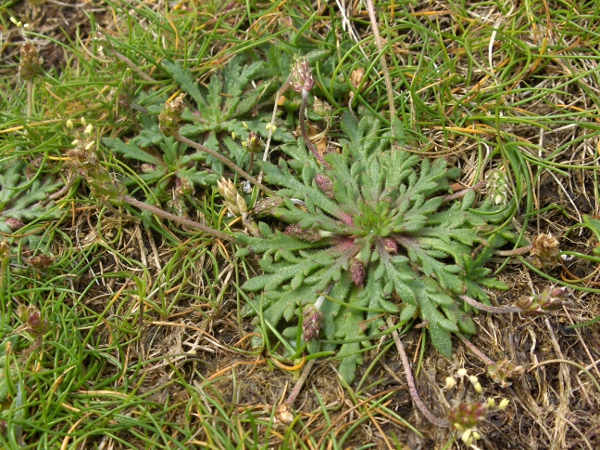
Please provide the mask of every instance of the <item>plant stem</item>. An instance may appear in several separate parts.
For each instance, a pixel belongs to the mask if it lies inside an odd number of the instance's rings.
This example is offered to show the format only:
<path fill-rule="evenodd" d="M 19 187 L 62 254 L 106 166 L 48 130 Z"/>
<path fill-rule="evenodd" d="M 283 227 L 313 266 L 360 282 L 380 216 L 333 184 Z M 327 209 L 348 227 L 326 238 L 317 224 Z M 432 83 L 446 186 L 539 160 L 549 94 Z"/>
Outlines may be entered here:
<path fill-rule="evenodd" d="M 219 231 L 195 221 L 174 215 L 154 206 L 149 205 L 130 196 L 124 196 L 123 201 L 128 204 L 149 212 L 157 216 L 198 230 L 211 235 L 222 240 L 229 241 L 233 241 L 236 239 L 229 235 Z"/>
<path fill-rule="evenodd" d="M 34 83 L 32 79 L 28 79 L 26 83 L 27 91 L 27 117 L 30 118 L 32 117 L 33 111 Z"/>
<path fill-rule="evenodd" d="M 420 397 L 417 390 L 414 378 L 413 378 L 409 361 L 402 343 L 396 329 L 391 332 L 402 361 L 406 376 L 410 395 L 418 409 L 422 412 L 425 417 L 436 426 L 445 428 L 451 426 L 448 420 L 444 418 L 440 418 L 436 416 L 429 410 Z M 394 324 L 391 322 L 391 318 L 388 318 L 388 327 L 393 328 Z"/>
<path fill-rule="evenodd" d="M 186 137 L 181 135 L 178 130 L 172 135 L 176 140 L 200 151 L 204 152 L 217 159 L 235 172 L 261 189 L 266 194 L 269 196 L 278 196 L 275 192 L 265 186 L 226 157 L 198 143 L 193 141 Z"/>
<path fill-rule="evenodd" d="M 493 365 L 496 363 L 493 361 L 463 335 L 458 332 L 453 333 L 474 353 L 487 365 Z"/>
<path fill-rule="evenodd" d="M 521 308 L 508 306 L 506 307 L 494 307 L 485 305 L 470 297 L 466 295 L 463 295 L 459 297 L 466 303 L 480 310 L 492 313 L 501 314 L 518 313 L 522 312 Z"/>
<path fill-rule="evenodd" d="M 296 398 L 300 392 L 313 366 L 316 361 L 316 358 L 308 361 L 304 368 L 300 377 L 297 381 L 292 391 L 288 397 L 285 403 L 290 406 L 293 404 Z"/>
<path fill-rule="evenodd" d="M 534 246 L 530 244 L 526 246 L 511 250 L 500 250 L 495 253 L 499 255 L 502 256 L 517 256 L 522 255 L 532 250 Z"/>

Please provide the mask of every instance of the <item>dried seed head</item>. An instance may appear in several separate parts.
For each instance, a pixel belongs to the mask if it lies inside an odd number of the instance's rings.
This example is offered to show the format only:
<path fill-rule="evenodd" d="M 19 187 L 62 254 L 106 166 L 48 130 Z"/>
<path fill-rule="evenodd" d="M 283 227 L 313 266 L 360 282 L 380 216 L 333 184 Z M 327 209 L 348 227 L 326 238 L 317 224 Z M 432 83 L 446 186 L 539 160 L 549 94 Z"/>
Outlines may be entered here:
<path fill-rule="evenodd" d="M 314 304 L 310 304 L 305 307 L 303 314 L 303 336 L 305 341 L 307 342 L 317 336 L 322 326 L 323 322 L 323 314 Z"/>
<path fill-rule="evenodd" d="M 321 239 L 321 236 L 317 230 L 313 229 L 304 229 L 296 225 L 289 225 L 285 230 L 285 234 L 289 236 L 295 237 L 302 240 L 310 242 L 315 242 Z"/>
<path fill-rule="evenodd" d="M 313 111 L 317 114 L 326 119 L 328 119 L 331 117 L 332 109 L 331 105 L 328 103 L 319 99 L 319 98 L 315 97 L 313 105 Z"/>
<path fill-rule="evenodd" d="M 300 58 L 293 63 L 291 71 L 291 86 L 293 90 L 299 93 L 303 91 L 310 91 L 314 85 L 314 81 L 312 75 L 312 70 L 308 61 L 306 58 Z"/>
<path fill-rule="evenodd" d="M 245 201 L 243 197 L 238 193 L 237 189 L 233 183 L 227 179 L 223 178 L 217 182 L 217 186 L 218 192 L 222 195 L 225 200 L 225 204 L 229 210 L 233 215 L 240 216 L 247 214 L 247 206 Z"/>
<path fill-rule="evenodd" d="M 254 214 L 261 215 L 272 214 L 274 210 L 282 204 L 283 204 L 283 199 L 279 197 L 269 197 L 260 200 L 255 203 L 253 210 Z"/>
<path fill-rule="evenodd" d="M 10 255 L 10 245 L 7 240 L 4 240 L 0 241 L 0 260 L 3 259 L 8 258 Z"/>
<path fill-rule="evenodd" d="M 285 403 L 281 403 L 283 404 L 278 405 L 275 412 L 275 421 L 281 423 L 286 424 L 290 424 L 294 418 L 293 414 L 289 410 L 289 406 Z"/>
<path fill-rule="evenodd" d="M 558 259 L 558 255 L 560 251 L 559 245 L 559 241 L 551 234 L 541 234 L 536 237 L 532 243 L 531 256 L 531 262 L 533 266 L 539 269 L 553 268 L 557 265 Z"/>
<path fill-rule="evenodd" d="M 356 286 L 362 286 L 366 273 L 365 265 L 358 259 L 354 258 L 350 264 L 350 277 Z"/>
<path fill-rule="evenodd" d="M 504 388 L 509 386 L 513 383 L 507 380 L 513 379 L 519 376 L 524 372 L 524 368 L 511 361 L 505 359 L 498 362 L 487 367 L 487 373 L 490 378 Z"/>
<path fill-rule="evenodd" d="M 365 69 L 361 67 L 352 71 L 350 77 L 350 81 L 353 87 L 357 90 L 363 79 L 365 74 Z"/>
<path fill-rule="evenodd" d="M 191 195 L 194 193 L 195 189 L 192 182 L 186 177 L 176 177 L 175 182 L 175 194 L 182 196 L 187 195 Z"/>
<path fill-rule="evenodd" d="M 171 136 L 179 130 L 181 116 L 185 107 L 184 101 L 185 93 L 182 93 L 174 99 L 165 103 L 165 107 L 159 116 L 159 128 L 166 137 Z"/>
<path fill-rule="evenodd" d="M 456 385 L 457 383 L 454 377 L 446 377 L 445 382 L 445 389 L 448 390 L 452 389 L 457 386 Z"/>
<path fill-rule="evenodd" d="M 31 42 L 27 41 L 21 45 L 20 54 L 19 75 L 22 80 L 32 80 L 38 72 L 40 72 L 43 61 L 34 45 Z"/>
<path fill-rule="evenodd" d="M 42 254 L 32 257 L 27 260 L 27 263 L 37 270 L 45 270 L 52 265 L 55 259 L 49 256 Z"/>

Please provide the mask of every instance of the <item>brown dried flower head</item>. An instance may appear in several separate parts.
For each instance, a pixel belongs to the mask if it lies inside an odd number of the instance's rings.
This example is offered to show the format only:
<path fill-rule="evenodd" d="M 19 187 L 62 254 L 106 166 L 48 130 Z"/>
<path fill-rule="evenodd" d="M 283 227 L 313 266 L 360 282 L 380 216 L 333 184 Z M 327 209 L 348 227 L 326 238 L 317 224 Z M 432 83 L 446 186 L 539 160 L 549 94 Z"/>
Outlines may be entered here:
<path fill-rule="evenodd" d="M 549 234 L 541 234 L 536 237 L 532 243 L 532 247 L 530 251 L 531 255 L 531 262 L 534 267 L 541 269 L 552 268 L 557 265 L 558 257 L 560 251 L 559 242 L 550 232 Z"/>
<path fill-rule="evenodd" d="M 229 210 L 233 215 L 240 216 L 247 214 L 247 206 L 245 200 L 239 193 L 233 182 L 227 179 L 223 178 L 217 182 L 217 186 L 218 192 L 222 195 L 225 200 L 225 204 Z"/>
<path fill-rule="evenodd" d="M 289 236 L 295 237 L 302 240 L 310 242 L 315 242 L 321 239 L 321 236 L 317 230 L 313 229 L 304 229 L 296 225 L 289 225 L 285 230 L 285 234 Z"/>
<path fill-rule="evenodd" d="M 32 80 L 36 74 L 40 72 L 43 61 L 34 45 L 29 41 L 27 41 L 21 45 L 20 54 L 19 75 L 22 80 Z"/>
<path fill-rule="evenodd" d="M 490 378 L 504 388 L 509 386 L 513 383 L 508 379 L 513 379 L 521 375 L 524 371 L 523 367 L 511 361 L 505 359 L 498 362 L 487 367 L 487 373 Z"/>
<path fill-rule="evenodd" d="M 166 102 L 164 109 L 159 116 L 159 128 L 164 135 L 168 137 L 172 135 L 179 130 L 179 124 L 181 116 L 185 107 L 184 101 L 185 93 L 182 93 L 174 99 Z"/>

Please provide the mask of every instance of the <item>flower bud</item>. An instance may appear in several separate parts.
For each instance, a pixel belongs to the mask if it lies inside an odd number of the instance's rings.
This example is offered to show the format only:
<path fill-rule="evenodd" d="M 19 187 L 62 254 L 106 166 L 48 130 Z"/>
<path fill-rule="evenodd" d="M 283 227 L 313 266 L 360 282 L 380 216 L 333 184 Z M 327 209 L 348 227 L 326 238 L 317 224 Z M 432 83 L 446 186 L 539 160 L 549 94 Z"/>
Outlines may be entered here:
<path fill-rule="evenodd" d="M 385 238 L 384 240 L 383 238 L 384 246 L 384 247 L 387 253 L 392 254 L 397 254 L 398 252 L 398 244 L 394 239 L 390 238 Z"/>
<path fill-rule="evenodd" d="M 516 306 L 520 308 L 523 314 L 529 316 L 538 316 L 550 311 L 554 311 L 569 303 L 567 299 L 566 299 L 570 293 L 567 288 L 553 288 L 542 291 L 544 292 L 530 296 L 526 296 L 522 297 L 517 301 Z"/>
<path fill-rule="evenodd" d="M 323 193 L 329 198 L 334 198 L 333 183 L 331 179 L 327 175 L 320 173 L 316 174 L 314 179 L 316 184 Z"/>
<path fill-rule="evenodd" d="M 356 286 L 362 286 L 366 273 L 365 265 L 358 259 L 354 258 L 350 264 L 350 277 Z"/>
<path fill-rule="evenodd" d="M 157 167 L 154 165 L 147 163 L 143 163 L 141 166 L 141 171 L 144 173 L 149 173 L 157 170 Z"/>
<path fill-rule="evenodd" d="M 328 118 L 330 117 L 332 112 L 332 108 L 330 104 L 319 99 L 315 97 L 313 105 L 313 111 L 324 118 Z"/>
<path fill-rule="evenodd" d="M 303 314 L 303 324 L 302 322 L 304 340 L 307 342 L 317 336 L 322 326 L 323 322 L 323 314 L 314 304 L 310 304 L 305 307 Z"/>
<path fill-rule="evenodd" d="M 306 58 L 300 58 L 292 64 L 291 75 L 291 86 L 293 90 L 299 93 L 303 91 L 310 91 L 314 85 L 314 81 L 312 77 L 312 70 L 308 61 Z"/>
<path fill-rule="evenodd" d="M 22 220 L 15 218 L 8 218 L 5 220 L 5 224 L 11 228 L 13 230 L 17 230 L 25 226 L 25 224 Z"/>
<path fill-rule="evenodd" d="M 486 173 L 486 184 L 487 196 L 491 198 L 493 203 L 497 205 L 506 204 L 509 195 L 508 178 L 505 171 L 495 169 Z"/>

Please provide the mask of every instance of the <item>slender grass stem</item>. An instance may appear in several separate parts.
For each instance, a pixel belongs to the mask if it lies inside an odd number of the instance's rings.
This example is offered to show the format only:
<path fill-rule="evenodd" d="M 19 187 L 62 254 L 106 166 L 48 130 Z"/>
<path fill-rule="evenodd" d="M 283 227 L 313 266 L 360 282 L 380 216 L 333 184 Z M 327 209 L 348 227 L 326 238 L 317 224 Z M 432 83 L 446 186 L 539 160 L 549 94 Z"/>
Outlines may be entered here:
<path fill-rule="evenodd" d="M 157 216 L 198 230 L 211 235 L 222 240 L 229 241 L 234 241 L 236 238 L 195 221 L 174 215 L 154 206 L 149 205 L 130 196 L 124 196 L 123 201 L 128 204 L 147 211 Z"/>

